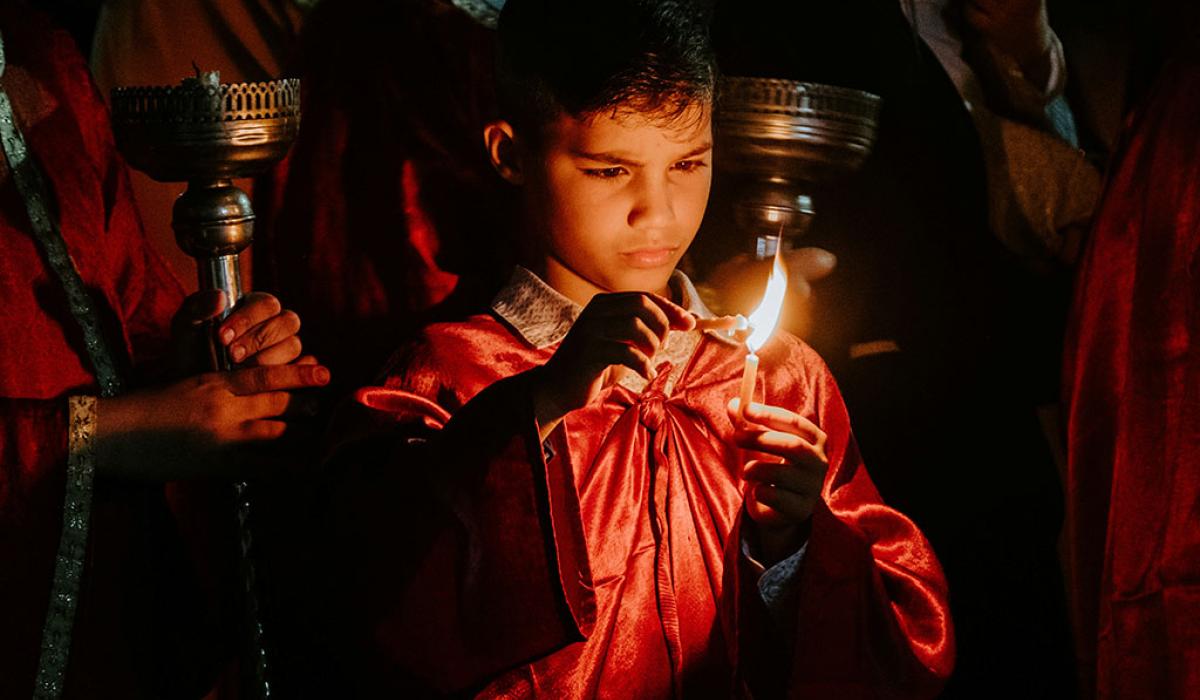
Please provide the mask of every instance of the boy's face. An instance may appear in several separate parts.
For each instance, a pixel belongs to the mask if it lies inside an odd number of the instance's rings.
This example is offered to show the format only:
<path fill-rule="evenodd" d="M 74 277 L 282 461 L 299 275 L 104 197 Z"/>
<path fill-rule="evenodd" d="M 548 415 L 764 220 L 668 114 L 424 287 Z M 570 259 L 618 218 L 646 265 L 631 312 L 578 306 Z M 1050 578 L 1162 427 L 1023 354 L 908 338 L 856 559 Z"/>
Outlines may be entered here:
<path fill-rule="evenodd" d="M 548 284 L 583 305 L 596 293 L 622 291 L 665 292 L 670 275 L 695 236 L 704 214 L 711 184 L 712 128 L 708 105 L 694 107 L 674 121 L 658 121 L 627 112 L 601 113 L 583 121 L 564 114 L 546 127 L 539 142 L 521 152 L 523 203 L 527 224 L 537 226 L 542 237 L 543 274 Z"/>

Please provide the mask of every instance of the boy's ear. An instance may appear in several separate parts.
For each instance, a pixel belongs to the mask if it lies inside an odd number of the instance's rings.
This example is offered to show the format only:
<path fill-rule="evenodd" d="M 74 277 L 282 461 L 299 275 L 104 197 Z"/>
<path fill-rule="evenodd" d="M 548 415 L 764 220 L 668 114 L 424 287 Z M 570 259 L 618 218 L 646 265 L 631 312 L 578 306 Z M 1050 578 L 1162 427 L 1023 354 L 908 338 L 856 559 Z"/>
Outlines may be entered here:
<path fill-rule="evenodd" d="M 516 185 L 523 185 L 524 178 L 513 127 L 508 121 L 498 120 L 487 125 L 484 129 L 484 139 L 491 163 L 501 177 L 510 183 Z"/>

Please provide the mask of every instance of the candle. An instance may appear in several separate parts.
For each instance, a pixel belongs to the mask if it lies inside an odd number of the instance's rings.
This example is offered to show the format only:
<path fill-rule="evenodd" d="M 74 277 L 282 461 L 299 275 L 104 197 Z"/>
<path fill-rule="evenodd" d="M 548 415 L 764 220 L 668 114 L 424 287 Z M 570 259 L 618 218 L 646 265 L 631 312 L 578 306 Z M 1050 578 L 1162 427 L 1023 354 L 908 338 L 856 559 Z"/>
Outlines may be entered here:
<path fill-rule="evenodd" d="M 778 320 L 786 292 L 787 274 L 782 262 L 782 245 L 777 245 L 773 265 L 762 300 L 757 308 L 751 314 L 748 320 L 750 332 L 745 342 L 749 351 L 746 357 L 742 380 L 739 410 L 740 416 L 744 421 L 746 411 L 753 398 L 759 363 L 758 350 L 762 348 L 773 332 Z"/>
<path fill-rule="evenodd" d="M 741 418 L 745 420 L 747 408 L 753 399 L 753 395 L 756 383 L 759 358 L 755 353 L 751 352 L 746 356 L 741 386 L 741 390 L 739 402 L 739 410 Z"/>

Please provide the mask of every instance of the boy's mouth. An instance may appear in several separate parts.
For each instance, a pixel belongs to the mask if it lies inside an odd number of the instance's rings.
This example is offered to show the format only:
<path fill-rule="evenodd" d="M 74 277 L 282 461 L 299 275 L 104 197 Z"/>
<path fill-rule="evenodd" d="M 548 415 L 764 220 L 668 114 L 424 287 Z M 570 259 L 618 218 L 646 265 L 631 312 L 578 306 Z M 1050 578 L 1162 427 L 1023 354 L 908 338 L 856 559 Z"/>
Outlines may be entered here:
<path fill-rule="evenodd" d="M 677 250 L 677 247 L 655 247 L 638 249 L 626 252 L 620 253 L 622 257 L 631 267 L 639 269 L 650 269 L 662 267 L 671 263 Z"/>

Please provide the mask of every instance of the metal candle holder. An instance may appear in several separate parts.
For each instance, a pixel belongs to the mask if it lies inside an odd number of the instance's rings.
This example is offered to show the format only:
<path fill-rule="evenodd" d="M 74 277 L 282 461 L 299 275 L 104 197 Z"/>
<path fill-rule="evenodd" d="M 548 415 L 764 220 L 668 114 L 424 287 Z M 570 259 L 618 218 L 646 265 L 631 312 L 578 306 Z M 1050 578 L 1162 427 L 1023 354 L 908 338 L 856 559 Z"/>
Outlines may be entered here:
<path fill-rule="evenodd" d="M 296 79 L 221 85 L 217 73 L 204 73 L 172 87 L 125 87 L 112 91 L 112 119 L 117 146 L 132 166 L 160 182 L 188 182 L 188 187 L 174 204 L 172 224 L 178 245 L 197 261 L 200 288 L 224 290 L 231 309 L 244 295 L 238 256 L 252 243 L 254 217 L 249 196 L 231 183 L 233 179 L 257 175 L 285 156 L 298 131 L 300 115 L 300 81 Z M 243 660 L 251 697 L 267 698 L 271 696 L 263 628 L 258 603 L 250 524 L 251 506 L 246 482 L 235 483 L 246 618 L 247 646 Z M 212 340 L 214 369 L 231 369 L 233 365 L 223 345 Z"/>
<path fill-rule="evenodd" d="M 845 88 L 787 80 L 749 77 L 728 77 L 723 80 L 717 120 L 718 167 L 739 181 L 733 204 L 734 219 L 740 230 L 753 232 L 756 256 L 761 259 L 772 257 L 780 231 L 789 245 L 805 233 L 815 213 L 811 192 L 813 186 L 830 182 L 857 170 L 872 151 L 877 133 L 880 98 L 870 93 Z"/>

